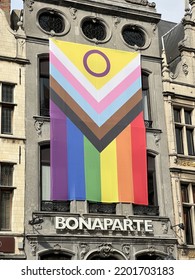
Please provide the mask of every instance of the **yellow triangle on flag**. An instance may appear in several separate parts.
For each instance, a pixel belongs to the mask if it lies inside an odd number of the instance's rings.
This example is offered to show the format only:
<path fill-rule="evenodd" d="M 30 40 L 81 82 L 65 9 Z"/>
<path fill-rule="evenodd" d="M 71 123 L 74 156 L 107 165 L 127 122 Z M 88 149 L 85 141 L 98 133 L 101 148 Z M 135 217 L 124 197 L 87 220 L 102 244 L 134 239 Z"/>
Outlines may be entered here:
<path fill-rule="evenodd" d="M 61 41 L 52 39 L 53 43 L 57 46 L 79 70 L 91 83 L 96 89 L 100 89 L 107 83 L 126 66 L 135 58 L 138 56 L 138 52 L 129 52 L 118 50 L 93 46 Z"/>

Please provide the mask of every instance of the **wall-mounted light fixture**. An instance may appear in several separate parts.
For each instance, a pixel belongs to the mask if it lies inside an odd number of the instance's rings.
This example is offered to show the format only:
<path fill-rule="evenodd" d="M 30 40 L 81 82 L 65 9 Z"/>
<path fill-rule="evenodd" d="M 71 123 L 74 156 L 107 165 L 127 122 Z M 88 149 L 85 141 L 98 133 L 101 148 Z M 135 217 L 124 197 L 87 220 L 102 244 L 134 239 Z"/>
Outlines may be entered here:
<path fill-rule="evenodd" d="M 43 218 L 37 217 L 38 216 L 34 217 L 33 216 L 32 220 L 28 220 L 30 221 L 28 222 L 31 226 L 43 223 L 44 222 Z"/>
<path fill-rule="evenodd" d="M 172 229 L 175 227 L 179 227 L 179 229 L 185 230 L 185 227 L 183 223 L 181 223 L 171 226 L 171 230 Z"/>

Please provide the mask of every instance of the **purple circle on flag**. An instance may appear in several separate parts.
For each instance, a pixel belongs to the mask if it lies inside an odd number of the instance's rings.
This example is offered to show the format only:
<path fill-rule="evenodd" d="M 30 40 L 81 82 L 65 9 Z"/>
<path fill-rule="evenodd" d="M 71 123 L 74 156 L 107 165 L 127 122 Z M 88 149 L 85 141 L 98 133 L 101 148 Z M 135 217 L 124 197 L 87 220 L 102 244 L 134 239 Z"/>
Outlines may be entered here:
<path fill-rule="evenodd" d="M 92 50 L 88 51 L 84 56 L 83 61 L 84 66 L 87 71 L 87 72 L 96 77 L 103 77 L 107 75 L 109 73 L 111 65 L 110 66 L 110 62 L 107 56 L 102 52 L 98 50 Z M 94 53 L 98 54 L 104 58 L 105 60 L 107 65 L 105 71 L 104 71 L 101 73 L 97 73 L 91 70 L 88 65 L 87 62 L 88 59 L 91 54 L 95 54 Z"/>

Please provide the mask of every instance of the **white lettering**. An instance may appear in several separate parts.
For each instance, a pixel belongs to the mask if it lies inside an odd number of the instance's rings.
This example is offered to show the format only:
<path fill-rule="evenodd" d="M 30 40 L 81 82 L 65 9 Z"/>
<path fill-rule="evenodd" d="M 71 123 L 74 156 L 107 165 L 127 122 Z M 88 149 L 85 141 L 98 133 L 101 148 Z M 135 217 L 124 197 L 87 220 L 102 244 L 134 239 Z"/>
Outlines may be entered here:
<path fill-rule="evenodd" d="M 123 224 L 124 222 L 124 229 L 126 232 L 129 228 L 130 231 L 134 231 L 133 224 L 132 220 L 128 219 L 124 219 Z"/>
<path fill-rule="evenodd" d="M 89 218 L 86 220 L 82 219 L 84 218 L 79 218 L 79 229 L 83 229 L 83 227 L 86 227 L 89 231 L 91 228 L 91 218 Z"/>
<path fill-rule="evenodd" d="M 96 218 L 96 220 L 95 218 L 91 229 L 94 230 L 97 228 L 101 228 L 99 229 L 104 230 L 104 228 L 102 224 L 100 219 L 98 218 Z"/>
<path fill-rule="evenodd" d="M 143 220 L 133 220 L 133 223 L 136 223 L 136 229 L 139 233 L 141 230 L 141 223 L 143 223 Z"/>
<path fill-rule="evenodd" d="M 104 221 L 104 228 L 105 230 L 109 230 L 113 224 L 113 219 L 105 218 Z"/>
<path fill-rule="evenodd" d="M 153 232 L 153 227 L 152 220 L 146 220 L 144 221 L 145 227 L 145 232 Z"/>
<path fill-rule="evenodd" d="M 65 218 L 61 217 L 56 217 L 55 222 L 55 228 L 58 229 L 64 229 L 66 226 L 65 222 Z"/>
<path fill-rule="evenodd" d="M 123 231 L 123 227 L 119 219 L 115 219 L 112 227 L 112 230 L 121 229 L 119 230 Z"/>
<path fill-rule="evenodd" d="M 56 217 L 55 220 L 55 227 L 57 230 L 61 230 L 66 228 L 70 230 L 74 230 L 78 229 L 82 230 L 85 228 L 89 230 L 94 230 L 98 229 L 103 230 L 109 230 L 116 231 L 114 230 L 127 231 L 134 232 L 135 230 L 139 232 L 141 232 L 141 228 L 147 232 L 153 232 L 153 227 L 152 220 L 127 219 L 113 219 L 107 218 L 103 219 L 97 218 L 91 219 L 93 218 L 87 218 L 85 219 L 81 217 L 78 218 L 74 217 L 67 217 L 69 218 L 61 217 Z"/>
<path fill-rule="evenodd" d="M 73 230 L 77 229 L 79 224 L 78 219 L 73 217 L 70 217 L 66 219 L 66 226 L 68 229 Z"/>

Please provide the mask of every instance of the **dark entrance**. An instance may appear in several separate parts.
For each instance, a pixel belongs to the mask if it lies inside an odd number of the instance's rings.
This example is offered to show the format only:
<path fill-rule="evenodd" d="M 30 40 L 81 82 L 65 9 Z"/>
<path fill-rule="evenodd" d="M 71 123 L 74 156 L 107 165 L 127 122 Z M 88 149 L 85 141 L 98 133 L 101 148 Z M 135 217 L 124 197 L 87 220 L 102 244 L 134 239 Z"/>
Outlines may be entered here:
<path fill-rule="evenodd" d="M 44 254 L 40 256 L 40 260 L 70 260 L 71 258 L 71 256 L 61 253 L 46 253 L 48 254 Z"/>

